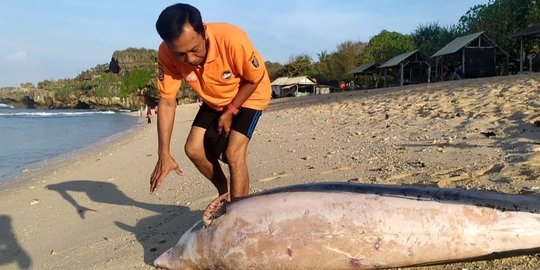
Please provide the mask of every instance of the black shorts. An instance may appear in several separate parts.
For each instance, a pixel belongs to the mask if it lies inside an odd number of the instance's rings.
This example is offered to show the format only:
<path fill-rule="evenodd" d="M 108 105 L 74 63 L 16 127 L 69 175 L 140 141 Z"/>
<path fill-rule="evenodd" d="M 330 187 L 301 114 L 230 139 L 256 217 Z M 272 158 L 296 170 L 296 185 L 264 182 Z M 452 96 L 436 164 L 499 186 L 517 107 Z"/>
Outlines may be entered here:
<path fill-rule="evenodd" d="M 242 107 L 237 115 L 234 116 L 232 122 L 231 126 L 231 130 L 234 130 L 243 134 L 251 140 L 252 135 L 259 119 L 262 114 L 262 110 L 256 110 Z M 223 111 L 217 111 L 213 109 L 209 106 L 207 104 L 203 103 L 198 112 L 193 122 L 192 126 L 202 127 L 200 128 L 208 129 L 212 127 L 217 130 L 218 121 Z"/>

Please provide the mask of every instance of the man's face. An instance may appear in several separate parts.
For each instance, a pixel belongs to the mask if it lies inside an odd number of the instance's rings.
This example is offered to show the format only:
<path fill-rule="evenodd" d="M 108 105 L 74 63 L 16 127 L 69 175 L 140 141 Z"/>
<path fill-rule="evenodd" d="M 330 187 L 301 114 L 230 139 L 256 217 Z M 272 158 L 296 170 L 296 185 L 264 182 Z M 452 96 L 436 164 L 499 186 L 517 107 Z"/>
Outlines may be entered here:
<path fill-rule="evenodd" d="M 204 64 L 205 59 L 207 50 L 206 49 L 206 43 L 204 37 L 196 32 L 191 25 L 187 24 L 184 27 L 183 33 L 175 40 L 171 43 L 167 43 L 169 48 L 175 57 L 181 61 L 188 64 L 195 66 L 199 66 Z"/>

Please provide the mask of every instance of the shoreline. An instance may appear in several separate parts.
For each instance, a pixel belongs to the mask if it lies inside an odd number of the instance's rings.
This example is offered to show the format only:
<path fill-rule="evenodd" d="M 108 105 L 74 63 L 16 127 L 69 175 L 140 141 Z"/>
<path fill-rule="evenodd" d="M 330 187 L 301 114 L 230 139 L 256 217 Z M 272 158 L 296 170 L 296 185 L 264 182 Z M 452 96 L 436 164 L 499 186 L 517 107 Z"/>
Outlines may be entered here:
<path fill-rule="evenodd" d="M 78 156 L 84 156 L 92 153 L 92 151 L 98 151 L 93 148 L 101 149 L 106 147 L 110 144 L 112 145 L 118 141 L 130 137 L 132 132 L 134 132 L 142 126 L 143 121 L 138 112 L 134 111 L 127 112 L 117 111 L 118 112 L 138 119 L 137 123 L 127 129 L 108 136 L 74 150 L 59 154 L 51 158 L 29 164 L 25 166 L 18 172 L 2 178 L 0 182 L 0 193 L 3 189 L 16 188 L 18 184 L 23 184 L 29 181 L 33 178 L 39 177 L 59 166 L 61 166 L 69 161 L 69 160 L 78 158 Z"/>
<path fill-rule="evenodd" d="M 248 163 L 250 170 L 250 193 L 293 184 L 333 181 L 406 185 L 424 185 L 445 188 L 480 189 L 512 194 L 540 194 L 540 128 L 534 126 L 535 121 L 540 121 L 540 73 L 449 82 L 274 100 L 262 115 L 248 150 Z M 208 180 L 204 179 L 183 153 L 183 144 L 198 108 L 196 104 L 178 105 L 171 144 L 172 155 L 187 175 L 180 177 L 171 172 L 156 194 L 149 194 L 149 179 L 157 158 L 157 135 L 155 121 L 108 143 L 70 157 L 54 167 L 48 167 L 32 176 L 28 184 L 21 184 L 0 193 L 0 223 L 5 229 L 2 236 L 8 249 L 14 251 L 5 258 L 11 259 L 0 262 L 0 268 L 21 269 L 20 265 L 29 265 L 34 269 L 80 268 L 89 269 L 155 269 L 150 265 L 156 257 L 175 243 L 185 230 L 202 217 L 202 209 L 218 194 Z M 508 269 L 534 269 L 540 267 L 540 254 L 417 268 L 410 269 L 448 270 L 457 268 Z"/>
<path fill-rule="evenodd" d="M 133 117 L 138 118 L 138 122 L 131 127 L 123 131 L 110 135 L 95 142 L 77 149 L 59 155 L 50 159 L 42 161 L 27 168 L 29 172 L 20 172 L 15 175 L 7 177 L 5 181 L 0 182 L 0 197 L 3 191 L 11 189 L 17 189 L 27 185 L 31 185 L 36 179 L 45 177 L 52 174 L 56 171 L 68 166 L 73 163 L 80 162 L 101 155 L 112 148 L 123 146 L 130 143 L 133 138 L 141 136 L 150 129 L 156 130 L 157 119 L 155 115 L 152 116 L 152 124 L 146 124 L 146 116 L 139 116 L 139 112 L 135 111 L 129 112 L 120 112 Z M 198 104 L 190 103 L 188 104 L 180 104 L 177 109 L 183 106 L 194 106 Z M 155 142 L 157 150 L 157 139 Z"/>
<path fill-rule="evenodd" d="M 137 134 L 143 128 L 142 123 L 138 123 L 131 127 L 125 130 L 101 139 L 98 141 L 74 150 L 60 154 L 50 159 L 44 160 L 34 164 L 25 167 L 25 169 L 17 174 L 8 177 L 0 183 L 0 193 L 5 189 L 10 189 L 19 188 L 20 185 L 31 184 L 30 182 L 36 179 L 52 173 L 52 172 L 68 165 L 74 161 L 76 162 L 104 151 L 109 147 L 112 147 Z M 23 171 L 28 169 L 27 173 Z"/>

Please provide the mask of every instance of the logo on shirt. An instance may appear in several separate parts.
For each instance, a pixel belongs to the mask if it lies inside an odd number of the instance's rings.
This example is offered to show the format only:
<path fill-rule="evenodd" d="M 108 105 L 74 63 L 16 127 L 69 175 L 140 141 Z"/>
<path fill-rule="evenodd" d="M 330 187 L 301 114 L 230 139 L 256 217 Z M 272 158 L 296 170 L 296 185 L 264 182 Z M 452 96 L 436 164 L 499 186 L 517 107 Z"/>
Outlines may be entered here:
<path fill-rule="evenodd" d="M 162 68 L 160 67 L 158 67 L 159 77 L 158 77 L 160 81 L 163 81 L 164 79 L 164 72 Z"/>
<path fill-rule="evenodd" d="M 191 72 L 185 77 L 186 81 L 198 81 L 198 79 L 195 73 L 193 71 Z"/>
<path fill-rule="evenodd" d="M 221 76 L 223 80 L 227 80 L 230 79 L 230 78 L 232 74 L 230 70 L 226 70 L 228 71 L 224 71 Z"/>
<path fill-rule="evenodd" d="M 252 65 L 256 68 L 259 68 L 259 63 L 256 57 L 254 55 L 251 61 Z"/>

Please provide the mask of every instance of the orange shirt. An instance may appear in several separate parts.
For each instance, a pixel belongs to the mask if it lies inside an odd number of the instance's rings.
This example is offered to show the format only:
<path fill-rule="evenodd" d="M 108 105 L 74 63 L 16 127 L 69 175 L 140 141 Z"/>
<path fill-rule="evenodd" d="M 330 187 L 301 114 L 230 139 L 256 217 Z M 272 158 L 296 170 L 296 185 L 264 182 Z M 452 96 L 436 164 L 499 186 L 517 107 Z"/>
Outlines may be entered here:
<path fill-rule="evenodd" d="M 160 70 L 158 81 L 158 87 L 161 97 L 168 98 L 176 97 L 177 93 L 180 88 L 182 81 L 186 81 L 202 99 L 208 105 L 217 110 L 221 110 L 231 102 L 238 92 L 240 86 L 246 82 L 254 83 L 260 81 L 254 93 L 241 106 L 257 110 L 262 110 L 266 108 L 271 98 L 271 86 L 262 56 L 254 48 L 246 33 L 234 25 L 223 23 L 207 23 L 206 28 L 206 37 L 208 41 L 206 60 L 202 67 L 196 67 L 178 60 L 170 51 L 166 43 L 162 42 L 158 51 L 158 62 Z"/>

